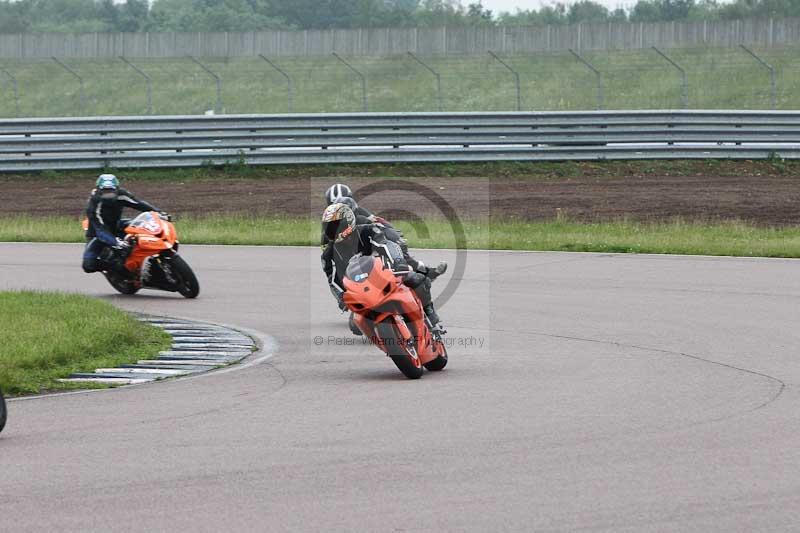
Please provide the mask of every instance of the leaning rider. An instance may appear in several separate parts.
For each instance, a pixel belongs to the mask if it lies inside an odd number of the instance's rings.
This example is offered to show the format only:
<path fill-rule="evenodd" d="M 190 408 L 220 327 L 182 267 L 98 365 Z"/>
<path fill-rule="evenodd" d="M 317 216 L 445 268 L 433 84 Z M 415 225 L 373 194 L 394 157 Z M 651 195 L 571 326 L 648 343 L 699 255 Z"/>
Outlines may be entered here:
<path fill-rule="evenodd" d="M 88 221 L 88 228 L 86 232 L 87 243 L 83 256 L 83 270 L 88 273 L 106 270 L 111 270 L 124 273 L 124 259 L 129 247 L 128 243 L 120 238 L 124 229 L 121 217 L 124 207 L 128 207 L 141 211 L 161 211 L 146 201 L 140 200 L 126 190 L 121 188 L 117 177 L 111 174 L 103 174 L 98 177 L 95 188 L 89 197 L 86 209 L 86 214 Z M 113 260 L 107 261 L 100 259 L 101 252 L 107 247 L 114 248 Z"/>
<path fill-rule="evenodd" d="M 353 210 L 341 203 L 336 203 L 327 207 L 322 218 L 322 231 L 327 240 L 322 252 L 322 265 L 332 293 L 336 298 L 341 309 L 345 308 L 343 300 L 344 289 L 342 279 L 351 258 L 357 254 L 371 255 L 373 251 L 382 250 L 383 256 L 395 271 L 411 271 L 404 275 L 403 283 L 413 289 L 420 298 L 423 308 L 433 327 L 434 331 L 444 333 L 444 328 L 434 308 L 431 292 L 432 281 L 446 271 L 447 264 L 442 262 L 434 269 L 426 269 L 422 272 L 410 269 L 402 251 L 397 243 L 387 238 L 382 227 L 375 223 L 358 224 Z"/>
<path fill-rule="evenodd" d="M 351 188 L 345 184 L 337 183 L 327 189 L 325 195 L 327 205 L 338 203 L 342 203 L 351 208 L 356 216 L 356 222 L 358 225 L 365 224 L 377 224 L 382 230 L 387 239 L 396 243 L 400 246 L 405 261 L 415 270 L 423 274 L 427 274 L 428 268 L 423 262 L 417 260 L 409 254 L 408 242 L 404 237 L 401 231 L 396 228 L 385 219 L 374 214 L 370 211 L 357 203 L 353 196 Z M 325 236 L 323 232 L 322 239 L 323 248 L 327 243 Z"/>

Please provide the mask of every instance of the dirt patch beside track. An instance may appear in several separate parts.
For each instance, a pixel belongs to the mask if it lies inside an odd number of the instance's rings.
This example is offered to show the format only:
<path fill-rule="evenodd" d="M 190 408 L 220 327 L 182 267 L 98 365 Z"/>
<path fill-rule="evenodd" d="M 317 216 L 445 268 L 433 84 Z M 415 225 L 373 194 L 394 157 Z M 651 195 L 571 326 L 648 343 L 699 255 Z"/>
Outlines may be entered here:
<path fill-rule="evenodd" d="M 741 219 L 761 225 L 784 225 L 800 223 L 800 175 L 795 168 L 772 172 L 762 163 L 717 168 L 730 174 L 707 175 L 689 169 L 678 176 L 652 169 L 643 173 L 641 165 L 581 166 L 563 167 L 573 170 L 527 175 L 521 171 L 502 175 L 487 173 L 492 178 L 448 176 L 402 177 L 431 188 L 451 204 L 461 216 L 479 217 L 487 215 L 530 220 L 553 219 L 559 212 L 574 220 L 597 221 L 626 217 L 635 220 L 656 221 L 680 217 L 690 220 Z M 323 209 L 322 192 L 327 184 L 343 180 L 356 189 L 381 180 L 370 176 L 311 178 L 313 174 L 281 176 L 272 169 L 267 177 L 242 177 L 235 172 L 215 171 L 212 176 L 164 181 L 120 172 L 124 185 L 136 194 L 171 212 L 196 215 L 217 214 L 316 216 Z M 17 176 L 0 176 L 0 215 L 28 214 L 37 216 L 58 215 L 80 216 L 95 177 L 87 173 L 86 177 L 70 175 L 37 179 Z M 436 211 L 411 193 L 398 192 L 371 197 L 364 204 L 377 212 L 397 212 L 398 208 L 424 216 Z M 343 168 L 339 176 L 350 174 Z"/>

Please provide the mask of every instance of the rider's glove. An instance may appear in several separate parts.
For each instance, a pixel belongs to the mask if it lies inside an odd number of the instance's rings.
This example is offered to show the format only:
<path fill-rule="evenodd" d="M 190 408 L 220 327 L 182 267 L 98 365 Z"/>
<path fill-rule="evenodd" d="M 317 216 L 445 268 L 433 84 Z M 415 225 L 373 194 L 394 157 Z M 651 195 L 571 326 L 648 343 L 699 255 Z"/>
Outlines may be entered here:
<path fill-rule="evenodd" d="M 116 240 L 116 245 L 113 247 L 119 250 L 125 251 L 130 248 L 130 243 L 122 239 L 118 238 Z"/>
<path fill-rule="evenodd" d="M 171 215 L 167 214 L 169 213 L 162 211 L 158 211 L 159 215 L 165 220 L 167 221 L 171 221 L 172 219 Z"/>

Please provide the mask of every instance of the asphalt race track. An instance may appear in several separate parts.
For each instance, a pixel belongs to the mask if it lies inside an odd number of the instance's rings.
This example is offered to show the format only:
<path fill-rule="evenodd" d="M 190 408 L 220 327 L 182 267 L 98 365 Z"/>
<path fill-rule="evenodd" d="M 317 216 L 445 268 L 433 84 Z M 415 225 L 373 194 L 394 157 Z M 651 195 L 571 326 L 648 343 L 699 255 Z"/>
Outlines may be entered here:
<path fill-rule="evenodd" d="M 546 253 L 469 252 L 454 297 L 441 308 L 453 340 L 449 367 L 410 382 L 375 348 L 356 344 L 325 286 L 315 248 L 184 247 L 184 256 L 197 271 L 203 290 L 196 302 L 153 291 L 130 297 L 117 296 L 99 275 L 87 276 L 79 269 L 79 245 L 0 244 L 0 289 L 32 287 L 78 291 L 106 298 L 123 308 L 236 325 L 274 336 L 274 357 L 233 371 L 130 388 L 11 401 L 7 430 L 0 436 L 0 531 L 108 530 L 499 531 L 787 531 L 800 529 L 800 344 L 800 261 L 689 257 Z M 422 251 L 425 261 L 455 260 L 452 252 Z M 441 292 L 452 275 L 434 285 Z"/>

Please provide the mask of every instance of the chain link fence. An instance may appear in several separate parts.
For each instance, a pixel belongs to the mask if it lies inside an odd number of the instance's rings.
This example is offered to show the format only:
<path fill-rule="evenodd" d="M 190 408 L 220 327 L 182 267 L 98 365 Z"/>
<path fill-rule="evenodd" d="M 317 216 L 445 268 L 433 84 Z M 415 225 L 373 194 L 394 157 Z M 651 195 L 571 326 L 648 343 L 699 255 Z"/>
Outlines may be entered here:
<path fill-rule="evenodd" d="M 412 52 L 388 57 L 350 57 L 343 55 L 289 58 L 277 57 L 132 59 L 128 58 L 79 60 L 59 58 L 0 62 L 0 117 L 208 114 L 213 113 L 273 113 L 433 111 L 477 111 L 631 109 L 800 109 L 800 48 L 753 49 L 742 46 L 733 48 L 651 49 L 592 52 L 569 50 L 565 52 L 511 55 L 490 51 L 481 55 L 420 57 Z"/>

